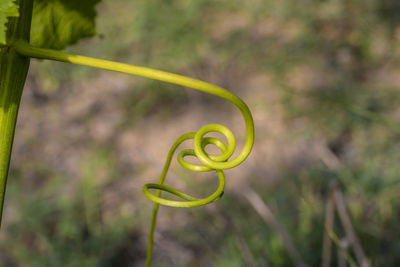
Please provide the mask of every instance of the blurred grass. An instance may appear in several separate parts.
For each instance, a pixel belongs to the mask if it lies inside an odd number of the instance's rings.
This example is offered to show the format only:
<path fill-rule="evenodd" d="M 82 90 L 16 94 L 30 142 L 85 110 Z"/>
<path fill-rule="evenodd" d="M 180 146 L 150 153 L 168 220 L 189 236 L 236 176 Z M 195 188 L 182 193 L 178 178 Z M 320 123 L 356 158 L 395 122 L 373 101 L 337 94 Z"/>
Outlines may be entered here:
<path fill-rule="evenodd" d="M 116 0 L 103 2 L 99 8 L 98 37 L 85 41 L 67 50 L 77 53 L 153 67 L 189 75 L 222 85 L 241 94 L 252 92 L 247 81 L 257 74 L 268 74 L 273 85 L 262 84 L 257 108 L 265 114 L 273 113 L 269 102 L 263 98 L 262 93 L 276 92 L 282 114 L 271 114 L 283 118 L 286 147 L 303 141 L 318 160 L 307 162 L 305 153 L 272 163 L 266 158 L 254 158 L 265 167 L 249 165 L 244 172 L 247 183 L 255 189 L 288 232 L 307 266 L 321 266 L 324 212 L 330 183 L 336 180 L 344 192 L 352 222 L 366 254 L 374 266 L 400 266 L 400 224 L 400 168 L 398 164 L 400 149 L 399 85 L 400 57 L 400 7 L 397 0 L 348 0 L 266 1 L 262 0 L 234 1 L 155 0 L 137 1 Z M 132 189 L 128 180 L 140 188 L 142 182 L 135 179 L 148 169 L 158 169 L 142 162 L 129 163 L 133 157 L 118 154 L 118 133 L 131 128 L 140 131 L 157 113 L 164 120 L 171 122 L 189 106 L 196 105 L 212 108 L 215 100 L 167 85 L 141 79 L 124 81 L 119 104 L 122 118 L 107 140 L 93 141 L 86 137 L 78 143 L 64 146 L 75 147 L 77 152 L 67 152 L 79 158 L 74 181 L 63 170 L 72 166 L 55 159 L 60 169 L 44 157 L 53 147 L 40 151 L 44 134 L 35 138 L 26 133 L 19 142 L 25 146 L 16 152 L 7 194 L 8 219 L 0 239 L 1 266 L 139 266 L 143 263 L 150 204 L 128 191 Z M 154 266 L 294 266 L 279 235 L 264 222 L 240 194 L 228 189 L 223 198 L 211 207 L 182 210 L 165 209 L 161 216 L 156 245 Z M 79 84 L 100 79 L 105 72 L 51 62 L 35 63 L 31 72 L 39 94 L 56 106 L 52 111 L 65 108 L 68 104 L 60 101 Z M 63 119 L 61 129 L 73 129 L 77 123 L 87 125 L 99 115 L 105 122 L 114 120 L 102 117 L 102 111 L 112 99 L 108 93 L 96 105 L 83 111 L 79 120 L 72 116 Z M 321 140 L 324 147 L 339 163 L 335 168 L 329 167 L 311 147 Z M 177 173 L 186 188 L 207 194 L 214 186 L 199 186 L 187 178 L 188 174 Z M 262 115 L 257 126 L 259 148 L 267 145 L 261 141 L 269 139 L 266 119 Z M 32 121 L 22 120 L 22 125 L 35 124 L 41 106 L 33 101 Z M 334 231 L 339 236 L 344 236 L 344 229 L 336 217 Z M 48 140 L 62 144 L 66 136 Z M 331 265 L 338 264 L 335 247 Z M 276 154 L 284 154 L 287 148 L 278 147 Z M 96 87 L 86 89 L 98 94 Z M 116 81 L 111 81 L 118 88 L 122 86 Z M 273 168 L 273 179 L 268 171 Z"/>

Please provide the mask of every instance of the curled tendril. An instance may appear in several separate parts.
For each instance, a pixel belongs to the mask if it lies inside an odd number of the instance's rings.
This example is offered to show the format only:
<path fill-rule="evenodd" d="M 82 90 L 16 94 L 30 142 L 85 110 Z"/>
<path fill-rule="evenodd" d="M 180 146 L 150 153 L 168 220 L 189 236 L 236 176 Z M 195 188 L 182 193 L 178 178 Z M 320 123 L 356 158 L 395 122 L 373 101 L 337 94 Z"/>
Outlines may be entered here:
<path fill-rule="evenodd" d="M 186 133 L 179 137 L 172 146 L 169 152 L 158 184 L 151 183 L 143 186 L 143 191 L 146 196 L 155 203 L 153 210 L 151 228 L 149 234 L 147 256 L 146 266 L 150 266 L 151 262 L 154 233 L 159 204 L 174 207 L 196 207 L 208 204 L 217 200 L 223 195 L 225 184 L 225 176 L 223 170 L 232 168 L 238 165 L 244 161 L 251 151 L 254 139 L 254 127 L 252 117 L 250 111 L 242 100 L 235 96 L 233 103 L 241 110 L 245 120 L 247 131 L 247 136 L 245 145 L 241 153 L 233 160 L 229 160 L 236 148 L 236 142 L 233 133 L 225 126 L 218 124 L 213 124 L 207 125 L 201 128 L 196 132 Z M 204 198 L 196 198 L 163 184 L 171 162 L 173 155 L 181 143 L 189 139 L 193 139 L 193 149 L 185 149 L 178 153 L 177 159 L 180 165 L 187 169 L 198 172 L 216 171 L 219 181 L 219 185 L 214 193 Z M 205 150 L 205 146 L 212 144 L 219 148 L 222 154 L 216 155 L 210 155 Z M 218 139 L 211 137 L 205 137 L 206 134 L 212 132 L 219 132 L 227 139 L 227 145 Z M 167 192 L 176 196 L 184 200 L 178 201 L 161 198 L 161 191 Z M 183 160 L 187 156 L 196 156 L 204 165 L 193 164 Z M 157 189 L 156 195 L 152 194 L 148 189 Z"/>
<path fill-rule="evenodd" d="M 235 149 L 236 143 L 233 133 L 229 129 L 222 125 L 216 124 L 211 124 L 203 127 L 197 132 L 189 133 L 184 134 L 178 138 L 170 150 L 164 169 L 161 176 L 159 184 L 146 184 L 143 188 L 144 194 L 153 201 L 159 204 L 175 207 L 195 207 L 204 205 L 213 202 L 222 196 L 225 184 L 225 177 L 223 171 L 220 169 L 216 169 L 214 165 L 219 162 L 226 162 L 232 155 Z M 199 199 L 199 198 L 192 197 L 182 192 L 167 186 L 163 185 L 166 173 L 170 165 L 171 159 L 178 146 L 187 139 L 193 139 L 194 144 L 193 145 L 194 149 L 187 149 L 183 150 L 178 154 L 177 159 L 181 166 L 189 170 L 199 172 L 216 171 L 219 178 L 219 185 L 215 192 L 208 197 Z M 160 197 L 160 193 L 153 195 L 148 189 L 156 189 L 170 193 L 183 199 L 183 201 L 176 201 L 165 199 Z M 183 159 L 187 156 L 193 156 L 199 159 L 202 154 L 214 163 L 211 166 L 208 162 L 202 161 L 203 165 L 192 164 Z M 210 155 L 205 152 L 205 147 L 210 144 L 217 146 L 221 150 L 222 154 L 218 155 Z M 218 132 L 224 135 L 228 143 L 228 147 L 219 139 L 211 137 L 204 137 L 205 134 L 211 132 Z"/>
<path fill-rule="evenodd" d="M 224 191 L 225 181 L 223 170 L 233 168 L 242 163 L 247 157 L 251 151 L 254 141 L 254 125 L 252 116 L 250 111 L 246 104 L 236 95 L 218 86 L 206 82 L 175 74 L 153 69 L 121 63 L 65 53 L 52 50 L 33 47 L 23 40 L 16 40 L 11 45 L 19 54 L 30 57 L 60 61 L 130 74 L 145 77 L 199 90 L 226 99 L 235 105 L 243 115 L 246 127 L 246 140 L 242 150 L 234 159 L 228 159 L 233 155 L 236 145 L 235 139 L 231 131 L 223 125 L 215 124 L 206 125 L 195 132 L 184 134 L 177 139 L 171 148 L 169 152 L 158 184 L 146 184 L 143 188 L 144 194 L 150 199 L 155 202 L 153 210 L 147 253 L 146 266 L 150 266 L 151 262 L 154 232 L 158 210 L 160 204 L 168 206 L 179 207 L 195 207 L 205 205 L 215 201 L 221 197 Z M 215 192 L 209 196 L 204 198 L 195 198 L 173 188 L 164 185 L 165 178 L 171 162 L 173 155 L 180 144 L 189 139 L 193 139 L 193 149 L 187 149 L 183 150 L 179 153 L 177 158 L 180 165 L 187 169 L 199 172 L 212 171 L 216 171 L 219 179 L 219 185 Z M 205 151 L 205 147 L 210 144 L 217 146 L 222 153 L 219 155 L 210 155 Z M 209 137 L 205 137 L 206 134 L 212 132 L 218 132 L 225 136 L 228 144 L 226 145 L 217 138 Z M 178 196 L 183 201 L 175 201 L 161 198 L 162 191 Z M 196 156 L 204 165 L 199 165 L 190 163 L 184 160 L 188 156 Z M 156 189 L 156 193 L 152 194 L 149 189 Z"/>

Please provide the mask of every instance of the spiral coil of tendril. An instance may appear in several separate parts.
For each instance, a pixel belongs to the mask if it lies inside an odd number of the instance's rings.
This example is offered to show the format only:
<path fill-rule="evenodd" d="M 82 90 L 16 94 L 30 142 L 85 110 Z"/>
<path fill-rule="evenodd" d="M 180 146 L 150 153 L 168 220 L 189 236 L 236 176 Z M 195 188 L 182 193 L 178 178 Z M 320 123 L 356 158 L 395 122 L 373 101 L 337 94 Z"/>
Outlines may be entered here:
<path fill-rule="evenodd" d="M 159 204 L 176 207 L 195 207 L 205 205 L 219 199 L 223 192 L 225 184 L 225 177 L 223 171 L 220 169 L 216 169 L 214 163 L 221 162 L 226 162 L 232 155 L 235 149 L 236 144 L 235 139 L 231 131 L 223 125 L 215 124 L 211 124 L 203 127 L 198 131 L 184 134 L 178 138 L 172 147 L 168 156 L 166 164 L 159 184 L 146 184 L 143 188 L 144 194 L 153 201 Z M 177 159 L 181 166 L 189 170 L 199 172 L 216 171 L 219 178 L 219 185 L 215 192 L 208 197 L 199 199 L 190 196 L 182 192 L 162 184 L 165 178 L 165 175 L 169 166 L 173 155 L 179 145 L 187 139 L 193 139 L 194 145 L 193 144 L 194 149 L 187 149 L 183 150 L 178 154 Z M 170 193 L 183 199 L 185 201 L 174 201 L 162 198 L 159 195 L 161 194 L 153 195 L 148 189 L 156 189 Z M 186 156 L 193 156 L 198 158 L 198 159 L 206 157 L 214 164 L 210 165 L 208 162 L 202 161 L 203 165 L 192 164 L 184 160 Z M 210 144 L 213 144 L 219 148 L 222 154 L 218 155 L 210 155 L 205 152 L 205 147 Z M 205 137 L 203 136 L 210 132 L 218 132 L 225 136 L 228 143 L 227 147 L 221 140 L 211 137 Z"/>
<path fill-rule="evenodd" d="M 82 65 L 140 76 L 149 78 L 199 90 L 226 99 L 235 105 L 243 115 L 246 127 L 246 140 L 242 151 L 233 159 L 229 160 L 235 150 L 236 144 L 235 138 L 230 130 L 224 126 L 217 124 L 206 125 L 196 132 L 182 134 L 171 147 L 158 184 L 146 184 L 143 188 L 144 194 L 150 199 L 155 202 L 153 212 L 150 231 L 149 234 L 146 266 L 150 266 L 152 254 L 153 238 L 159 204 L 176 207 L 195 207 L 205 205 L 215 201 L 222 196 L 225 184 L 225 179 L 223 170 L 233 168 L 242 163 L 247 157 L 251 151 L 254 141 L 254 125 L 252 116 L 250 111 L 246 104 L 236 95 L 218 86 L 206 82 L 183 76 L 154 69 L 121 63 L 65 53 L 53 50 L 34 47 L 25 41 L 21 40 L 16 40 L 12 43 L 12 47 L 21 55 L 42 59 L 48 59 Z M 178 162 L 185 168 L 193 171 L 202 172 L 215 170 L 219 179 L 219 185 L 215 192 L 206 198 L 195 198 L 163 184 L 172 159 L 173 155 L 180 144 L 189 139 L 193 139 L 193 149 L 186 149 L 181 151 L 178 155 Z M 221 155 L 211 155 L 205 152 L 205 147 L 210 144 L 217 146 L 221 150 Z M 204 136 L 210 132 L 218 132 L 225 136 L 228 144 L 226 145 L 218 139 Z M 167 192 L 180 197 L 184 201 L 174 201 L 161 198 L 161 191 Z M 189 163 L 183 159 L 187 156 L 195 156 L 205 165 L 200 165 Z M 157 189 L 156 195 L 150 193 L 150 189 Z"/>
<path fill-rule="evenodd" d="M 229 160 L 236 148 L 236 142 L 233 133 L 225 126 L 218 124 L 214 124 L 206 125 L 196 132 L 188 133 L 184 134 L 178 138 L 171 148 L 168 155 L 158 184 L 151 183 L 144 185 L 143 191 L 146 196 L 157 204 L 176 207 L 195 207 L 205 205 L 214 201 L 222 196 L 225 184 L 225 178 L 223 170 L 233 168 L 243 162 L 249 154 L 252 148 L 254 140 L 254 126 L 251 114 L 247 106 L 239 97 L 220 87 L 200 81 L 184 77 L 183 78 L 192 80 L 190 87 L 210 93 L 225 98 L 237 106 L 242 113 L 245 120 L 247 132 L 246 142 L 242 151 L 235 159 Z M 193 149 L 186 149 L 181 151 L 178 155 L 177 159 L 181 166 L 189 170 L 199 172 L 203 172 L 215 170 L 219 179 L 219 185 L 215 192 L 208 197 L 199 199 L 188 195 L 180 191 L 163 184 L 173 156 L 178 146 L 187 139 L 193 139 Z M 205 147 L 210 144 L 214 144 L 221 151 L 221 155 L 210 155 L 205 151 Z M 217 138 L 209 137 L 203 137 L 209 132 L 220 132 L 226 139 L 228 144 L 226 145 Z M 162 191 L 170 193 L 183 199 L 183 201 L 175 201 L 166 199 L 160 197 Z M 189 163 L 183 159 L 187 156 L 195 156 L 205 165 L 200 165 Z M 148 189 L 157 189 L 157 194 L 152 194 Z"/>

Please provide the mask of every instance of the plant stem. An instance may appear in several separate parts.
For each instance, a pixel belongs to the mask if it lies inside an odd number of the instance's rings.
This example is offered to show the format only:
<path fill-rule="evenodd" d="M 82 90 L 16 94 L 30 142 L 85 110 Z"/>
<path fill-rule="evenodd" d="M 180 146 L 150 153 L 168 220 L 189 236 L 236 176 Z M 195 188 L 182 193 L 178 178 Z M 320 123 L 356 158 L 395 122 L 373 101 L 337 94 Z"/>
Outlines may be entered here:
<path fill-rule="evenodd" d="M 19 105 L 29 66 L 30 59 L 22 56 L 17 53 L 14 48 L 8 46 L 0 47 L 0 227 L 1 222 L 6 185 L 15 128 Z M 20 0 L 16 3 L 20 5 L 19 18 L 10 18 L 8 26 L 7 35 L 8 40 L 16 39 L 29 40 L 31 19 L 33 4 L 33 0 Z"/>

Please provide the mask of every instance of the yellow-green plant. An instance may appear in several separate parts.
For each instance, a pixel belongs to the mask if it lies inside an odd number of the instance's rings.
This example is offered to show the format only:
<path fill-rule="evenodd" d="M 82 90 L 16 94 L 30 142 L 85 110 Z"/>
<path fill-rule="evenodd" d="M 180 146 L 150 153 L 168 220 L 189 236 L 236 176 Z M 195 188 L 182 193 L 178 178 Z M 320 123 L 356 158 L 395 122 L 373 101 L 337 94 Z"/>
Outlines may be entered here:
<path fill-rule="evenodd" d="M 11 19 L 7 31 L 5 27 L 6 23 L 1 23 L 2 14 L 0 13 L 0 24 L 3 28 L 0 34 L 4 33 L 0 40 L 0 105 L 0 146 L 0 193 L 1 207 L 3 202 L 16 118 L 20 99 L 25 80 L 30 58 L 46 59 L 82 65 L 140 76 L 195 89 L 226 99 L 235 105 L 243 115 L 246 126 L 246 139 L 243 149 L 235 158 L 231 159 L 236 147 L 236 141 L 231 131 L 223 125 L 215 124 L 206 125 L 196 132 L 186 133 L 179 137 L 172 146 L 169 152 L 158 184 L 152 183 L 144 185 L 143 190 L 145 195 L 155 203 L 154 205 L 149 236 L 146 266 L 150 266 L 152 253 L 153 237 L 159 205 L 178 207 L 195 207 L 205 205 L 215 201 L 221 197 L 224 191 L 225 181 L 223 170 L 233 168 L 243 162 L 251 151 L 254 141 L 254 126 L 252 116 L 248 107 L 239 97 L 223 88 L 203 81 L 159 70 L 77 55 L 69 54 L 48 48 L 62 49 L 66 44 L 75 42 L 78 38 L 93 34 L 91 20 L 87 22 L 84 17 L 76 19 L 72 14 L 71 20 L 77 22 L 73 28 L 69 20 L 67 25 L 73 29 L 82 25 L 88 28 L 77 34 L 73 32 L 64 34 L 62 25 L 55 25 L 57 35 L 47 40 L 46 33 L 47 28 L 43 28 L 40 34 L 34 26 L 30 29 L 32 8 L 43 18 L 49 17 L 48 13 L 57 10 L 63 14 L 63 1 L 54 1 L 38 0 L 33 8 L 33 0 L 22 0 L 15 2 L 11 0 L 0 0 L 0 11 L 6 10 L 4 18 L 19 15 L 15 11 L 16 6 L 20 7 L 20 17 L 16 19 Z M 198 172 L 215 171 L 219 179 L 219 185 L 214 193 L 204 198 L 196 198 L 163 184 L 173 156 L 179 145 L 189 139 L 193 139 L 193 149 L 187 149 L 180 151 L 177 157 L 179 164 L 187 169 Z M 221 155 L 210 155 L 205 151 L 205 147 L 210 144 L 217 146 L 221 150 Z M 183 199 L 181 201 L 171 200 L 161 197 L 162 190 Z M 205 136 L 211 132 L 217 132 L 225 136 L 227 144 L 216 138 Z M 192 164 L 184 160 L 186 156 L 196 156 L 203 165 Z M 99 0 L 90 0 L 88 5 L 94 6 Z M 29 43 L 29 32 L 36 34 Z M 79 1 L 74 0 L 69 3 L 76 4 L 81 8 Z M 33 13 L 33 22 L 39 20 Z M 47 12 L 43 12 L 49 5 L 51 7 Z M 157 190 L 152 194 L 151 189 Z M 49 16 L 56 16 L 57 12 Z M 94 15 L 90 11 L 88 15 Z M 41 36 L 43 31 L 45 36 Z"/>

